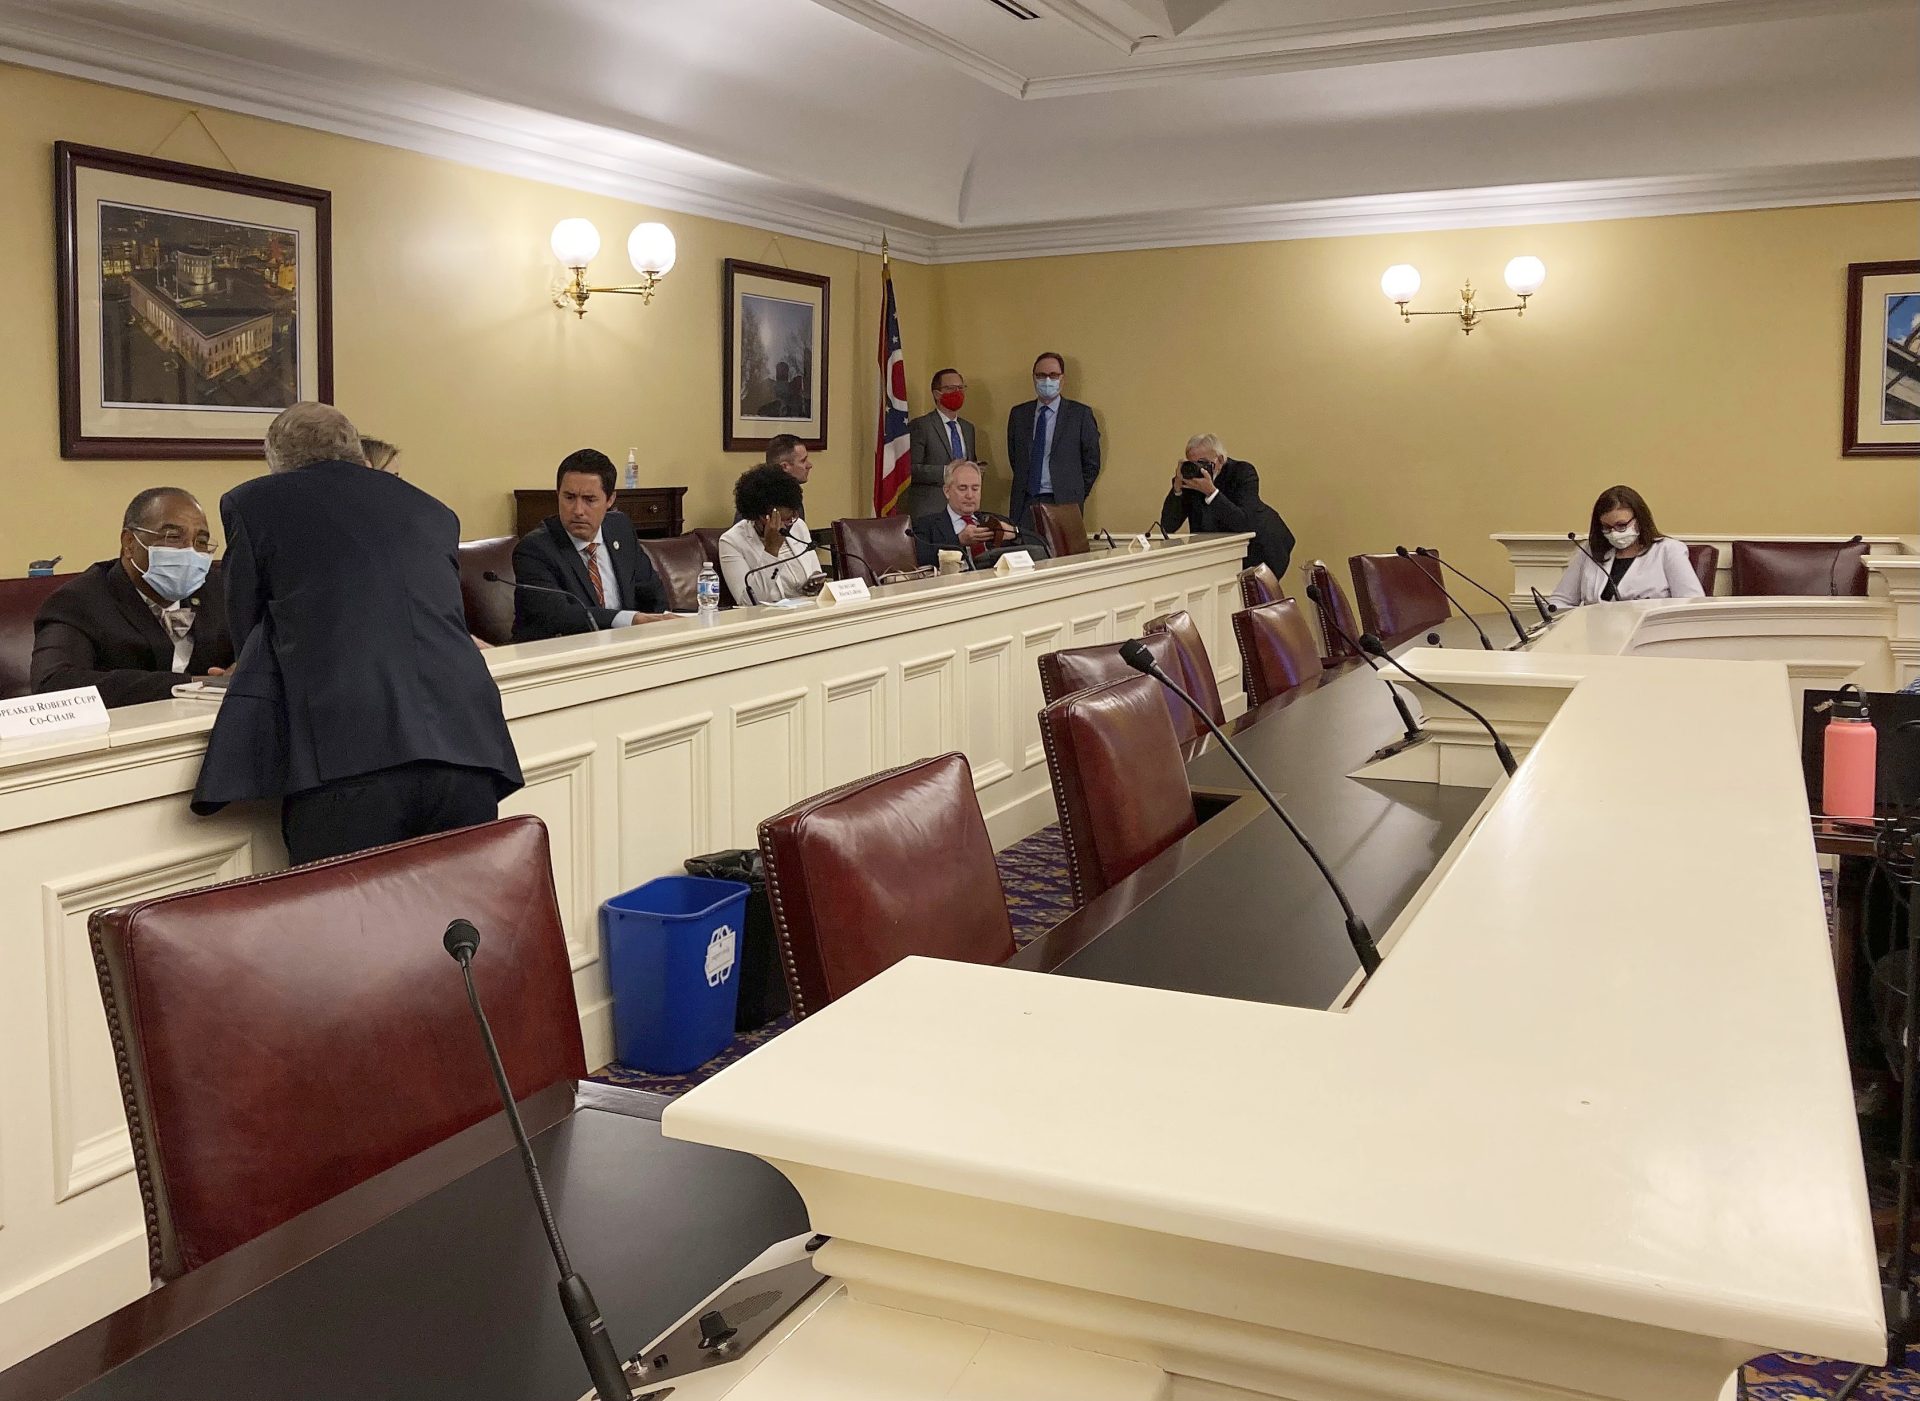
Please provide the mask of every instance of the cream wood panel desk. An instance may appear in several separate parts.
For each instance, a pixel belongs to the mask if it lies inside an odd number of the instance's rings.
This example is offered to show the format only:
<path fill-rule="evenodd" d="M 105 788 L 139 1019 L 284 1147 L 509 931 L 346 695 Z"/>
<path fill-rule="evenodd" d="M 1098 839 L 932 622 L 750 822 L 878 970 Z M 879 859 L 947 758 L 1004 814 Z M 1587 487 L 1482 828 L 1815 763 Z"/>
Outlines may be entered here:
<path fill-rule="evenodd" d="M 489 651 L 528 786 L 504 806 L 548 823 L 590 1066 L 611 1060 L 610 1006 L 596 914 L 600 901 L 709 850 L 753 844 L 757 821 L 804 796 L 913 758 L 957 748 L 967 753 L 996 845 L 1020 839 L 1053 818 L 1036 717 L 1041 704 L 1036 657 L 1054 649 L 1133 636 L 1155 614 L 1184 607 L 1199 619 L 1231 707 L 1243 704 L 1230 622 L 1246 536 L 1207 536 L 1134 553 L 1102 552 L 1045 563 L 1024 577 L 965 576 L 890 586 L 865 605 L 747 610 Z M 119 1305 L 146 1286 L 141 1217 L 128 1140 L 85 930 L 92 909 L 283 866 L 276 811 L 256 804 L 197 820 L 186 809 L 212 715 L 203 705 L 172 701 L 117 711 L 107 734 L 41 747 L 0 746 L 0 1310 L 0 1367 Z"/>
<path fill-rule="evenodd" d="M 1783 665 L 1658 657 L 1418 651 L 1409 663 L 1448 681 L 1537 696 L 1541 720 L 1517 777 L 1501 781 L 1388 946 L 1383 968 L 1345 1014 L 1231 1001 L 1118 984 L 916 960 L 898 966 L 673 1104 L 667 1134 L 756 1153 L 789 1175 L 830 1242 L 818 1260 L 844 1287 L 727 1389 L 688 1390 L 688 1401 L 1076 1397 L 1163 1401 L 1280 1397 L 1295 1401 L 1712 1401 L 1744 1358 L 1776 1348 L 1876 1361 L 1884 1327 L 1858 1143 Z"/>

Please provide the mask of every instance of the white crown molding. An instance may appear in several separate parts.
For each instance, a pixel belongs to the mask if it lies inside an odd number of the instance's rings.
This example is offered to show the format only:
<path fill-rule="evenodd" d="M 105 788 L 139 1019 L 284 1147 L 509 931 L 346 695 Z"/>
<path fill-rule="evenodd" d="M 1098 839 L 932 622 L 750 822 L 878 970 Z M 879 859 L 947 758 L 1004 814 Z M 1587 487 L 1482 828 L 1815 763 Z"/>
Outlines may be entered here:
<path fill-rule="evenodd" d="M 898 10 L 884 0 L 813 0 L 817 4 L 882 35 L 942 58 L 971 76 L 1006 94 L 1017 97 L 1024 96 L 1026 79 L 1014 70 Z"/>

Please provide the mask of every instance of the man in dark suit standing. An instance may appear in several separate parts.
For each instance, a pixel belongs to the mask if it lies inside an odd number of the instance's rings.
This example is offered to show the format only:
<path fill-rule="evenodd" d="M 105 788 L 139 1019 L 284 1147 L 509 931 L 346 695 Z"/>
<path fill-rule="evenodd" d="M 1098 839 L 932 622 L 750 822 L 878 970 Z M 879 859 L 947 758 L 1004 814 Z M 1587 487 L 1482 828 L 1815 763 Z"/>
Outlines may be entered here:
<path fill-rule="evenodd" d="M 1254 533 L 1243 561 L 1245 569 L 1263 563 L 1284 579 L 1296 538 L 1280 515 L 1260 499 L 1258 473 L 1252 464 L 1229 458 L 1216 434 L 1200 434 L 1188 440 L 1183 466 L 1176 472 L 1161 511 L 1161 529 L 1170 534 L 1184 522 L 1192 532 Z"/>
<path fill-rule="evenodd" d="M 947 368 L 940 370 L 931 381 L 936 410 L 909 421 L 911 479 L 903 509 L 911 519 L 939 513 L 944 500 L 944 469 L 952 461 L 977 462 L 977 435 L 974 424 L 958 416 L 965 400 L 966 380 L 957 369 Z"/>
<path fill-rule="evenodd" d="M 960 551 L 966 559 L 962 568 L 973 567 L 989 549 L 1014 538 L 1011 524 L 981 510 L 982 476 L 979 465 L 965 459 L 949 463 L 943 470 L 943 507 L 912 519 L 917 563 L 937 568 L 940 550 Z"/>
<path fill-rule="evenodd" d="M 239 654 L 209 739 L 192 807 L 203 816 L 232 801 L 280 797 L 287 852 L 295 865 L 496 818 L 499 800 L 523 784 L 496 685 L 465 627 L 457 559 L 459 520 L 446 506 L 399 477 L 367 467 L 356 430 L 337 409 L 309 401 L 287 409 L 269 427 L 265 446 L 270 475 L 243 483 L 222 498 L 230 631 Z"/>
<path fill-rule="evenodd" d="M 668 612 L 665 592 L 626 514 L 612 510 L 616 473 L 610 457 L 591 448 L 575 451 L 562 460 L 556 472 L 557 512 L 519 542 L 512 558 L 517 583 L 527 586 L 517 590 L 513 639 L 516 643 L 656 620 Z"/>
<path fill-rule="evenodd" d="M 227 631 L 225 582 L 213 566 L 214 546 L 204 512 L 190 492 L 161 486 L 139 492 L 124 513 L 119 557 L 92 565 L 44 601 L 36 617 L 31 679 L 35 694 L 95 686 L 108 708 L 166 699 L 176 685 L 223 672 L 233 664 L 233 647 Z"/>
<path fill-rule="evenodd" d="M 1063 397 L 1064 359 L 1057 353 L 1045 352 L 1033 364 L 1036 398 L 1015 406 L 1010 412 L 1007 431 L 1008 461 L 1013 476 L 1008 514 L 1017 525 L 1028 527 L 1027 511 L 1035 503 L 1084 505 L 1101 468 L 1100 433 L 1092 410 L 1086 405 Z"/>

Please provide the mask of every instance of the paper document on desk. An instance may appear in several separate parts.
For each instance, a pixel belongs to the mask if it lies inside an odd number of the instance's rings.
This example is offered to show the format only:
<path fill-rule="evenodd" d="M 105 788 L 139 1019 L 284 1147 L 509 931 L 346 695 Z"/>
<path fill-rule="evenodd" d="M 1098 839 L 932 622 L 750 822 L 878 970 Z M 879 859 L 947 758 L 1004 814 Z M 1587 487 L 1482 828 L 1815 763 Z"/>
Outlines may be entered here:
<path fill-rule="evenodd" d="M 222 698 L 227 685 L 228 677 L 223 675 L 203 677 L 172 687 L 172 694 L 175 698 L 218 703 Z"/>

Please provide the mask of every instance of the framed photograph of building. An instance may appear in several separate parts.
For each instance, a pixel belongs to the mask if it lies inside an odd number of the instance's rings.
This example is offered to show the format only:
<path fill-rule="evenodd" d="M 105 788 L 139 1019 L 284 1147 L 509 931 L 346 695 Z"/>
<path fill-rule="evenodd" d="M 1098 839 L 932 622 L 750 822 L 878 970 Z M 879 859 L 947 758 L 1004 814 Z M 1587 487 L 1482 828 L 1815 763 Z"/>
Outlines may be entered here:
<path fill-rule="evenodd" d="M 320 190 L 108 150 L 58 142 L 55 148 L 57 265 L 62 456 L 69 458 L 178 459 L 262 457 L 265 430 L 278 412 L 298 400 L 332 399 L 330 193 Z"/>
<path fill-rule="evenodd" d="M 1844 456 L 1920 456 L 1920 259 L 1849 264 L 1843 431 Z"/>
<path fill-rule="evenodd" d="M 762 451 L 773 436 L 790 433 L 804 439 L 810 451 L 827 447 L 830 278 L 731 259 L 725 261 L 723 320 L 723 445 L 726 451 Z"/>

